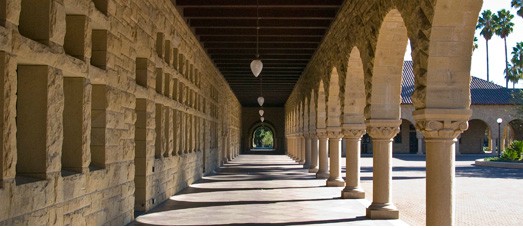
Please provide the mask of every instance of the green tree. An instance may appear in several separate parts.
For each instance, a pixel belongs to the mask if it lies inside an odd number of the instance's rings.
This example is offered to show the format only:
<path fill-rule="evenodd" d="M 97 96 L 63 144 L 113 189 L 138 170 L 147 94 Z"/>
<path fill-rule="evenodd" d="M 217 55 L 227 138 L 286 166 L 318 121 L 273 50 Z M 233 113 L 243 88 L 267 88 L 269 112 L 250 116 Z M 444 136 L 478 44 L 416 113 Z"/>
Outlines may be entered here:
<path fill-rule="evenodd" d="M 478 43 L 478 39 L 475 35 L 473 42 L 473 51 L 474 51 L 479 47 Z"/>
<path fill-rule="evenodd" d="M 523 78 L 523 42 L 518 42 L 515 47 L 513 47 L 511 62 L 513 64 L 509 64 L 508 73 L 509 80 L 513 83 L 513 87 L 514 89 L 516 83 L 521 79 Z"/>
<path fill-rule="evenodd" d="M 492 37 L 494 33 L 494 27 L 495 23 L 493 21 L 493 15 L 491 11 L 489 10 L 484 10 L 478 20 L 477 24 L 476 29 L 481 29 L 480 35 L 482 35 L 486 41 L 486 51 L 487 55 L 486 56 L 487 62 L 486 67 L 487 65 L 487 81 L 489 81 L 489 41 Z"/>
<path fill-rule="evenodd" d="M 523 17 L 523 0 L 512 0 L 511 3 L 511 7 L 516 8 L 517 10 L 517 15 L 520 15 L 518 16 Z"/>
<path fill-rule="evenodd" d="M 263 137 L 262 141 L 263 143 L 263 147 L 273 148 L 273 136 L 272 131 L 266 131 Z"/>
<path fill-rule="evenodd" d="M 503 9 L 499 11 L 494 15 L 492 17 L 494 24 L 495 22 L 494 30 L 495 34 L 499 36 L 504 40 L 505 48 L 506 66 L 505 70 L 506 76 L 506 88 L 508 88 L 508 80 L 509 82 L 508 74 L 509 70 L 508 69 L 509 62 L 508 61 L 508 51 L 506 38 L 513 32 L 514 22 L 513 24 L 512 20 L 514 17 L 508 10 Z"/>
<path fill-rule="evenodd" d="M 520 67 L 521 68 L 523 68 L 523 42 L 518 42 L 514 48 L 513 46 L 513 50 L 511 54 L 513 55 L 511 61 L 513 65 L 516 65 Z"/>
<path fill-rule="evenodd" d="M 515 65 L 509 64 L 507 69 L 508 71 L 509 72 L 505 72 L 509 81 L 512 82 L 513 86 L 513 88 L 515 88 L 515 84 L 523 77 L 523 68 L 522 68 L 517 65 Z"/>

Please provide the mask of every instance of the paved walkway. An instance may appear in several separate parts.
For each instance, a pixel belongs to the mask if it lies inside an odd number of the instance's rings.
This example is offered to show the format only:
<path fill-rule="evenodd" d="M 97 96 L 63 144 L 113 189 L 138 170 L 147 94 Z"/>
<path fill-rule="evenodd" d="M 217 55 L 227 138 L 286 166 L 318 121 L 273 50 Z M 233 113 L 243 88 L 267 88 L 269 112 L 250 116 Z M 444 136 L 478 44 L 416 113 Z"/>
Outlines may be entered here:
<path fill-rule="evenodd" d="M 341 188 L 325 188 L 325 180 L 317 180 L 299 165 L 286 156 L 270 155 L 241 155 L 232 162 L 224 166 L 217 175 L 204 177 L 202 181 L 192 185 L 180 193 L 174 196 L 145 215 L 139 216 L 133 224 L 158 225 L 358 225 L 362 226 L 395 225 L 408 225 L 400 220 L 369 220 L 364 217 L 366 207 L 371 203 L 366 200 L 340 200 Z"/>

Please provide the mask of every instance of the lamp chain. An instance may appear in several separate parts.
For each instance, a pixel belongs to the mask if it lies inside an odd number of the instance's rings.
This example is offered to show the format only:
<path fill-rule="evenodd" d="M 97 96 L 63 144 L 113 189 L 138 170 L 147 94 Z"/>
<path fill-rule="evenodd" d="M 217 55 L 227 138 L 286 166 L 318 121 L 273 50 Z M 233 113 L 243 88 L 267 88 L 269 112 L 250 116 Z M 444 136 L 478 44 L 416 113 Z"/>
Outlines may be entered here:
<path fill-rule="evenodd" d="M 256 24 L 257 22 L 256 29 L 256 58 L 259 58 L 259 29 L 260 29 L 259 24 L 259 5 L 258 0 L 257 1 L 256 15 L 257 13 L 256 21 L 257 19 Z"/>

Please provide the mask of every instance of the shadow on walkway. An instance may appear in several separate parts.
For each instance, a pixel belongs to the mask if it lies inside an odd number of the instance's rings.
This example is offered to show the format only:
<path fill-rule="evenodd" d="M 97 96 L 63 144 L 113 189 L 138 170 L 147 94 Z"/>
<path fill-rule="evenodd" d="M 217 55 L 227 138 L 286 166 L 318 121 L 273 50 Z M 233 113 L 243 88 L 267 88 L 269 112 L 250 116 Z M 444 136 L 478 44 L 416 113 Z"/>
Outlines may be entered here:
<path fill-rule="evenodd" d="M 276 155 L 242 155 L 220 168 L 217 174 L 205 177 L 200 181 L 190 186 L 150 211 L 136 219 L 131 225 L 235 225 L 247 226 L 262 225 L 318 225 L 323 224 L 346 225 L 407 225 L 400 220 L 369 220 L 364 217 L 365 210 L 369 203 L 367 200 L 345 200 L 340 198 L 342 188 L 333 188 L 325 187 L 325 180 L 315 179 L 315 175 L 309 173 L 299 165 L 286 156 Z"/>

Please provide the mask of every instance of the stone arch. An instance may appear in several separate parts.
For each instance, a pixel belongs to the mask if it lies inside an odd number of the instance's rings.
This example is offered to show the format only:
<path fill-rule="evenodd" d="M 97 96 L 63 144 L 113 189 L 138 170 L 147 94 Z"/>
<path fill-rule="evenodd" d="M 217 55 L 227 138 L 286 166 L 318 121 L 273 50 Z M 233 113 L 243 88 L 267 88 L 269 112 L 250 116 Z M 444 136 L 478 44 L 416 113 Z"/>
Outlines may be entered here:
<path fill-rule="evenodd" d="M 258 121 L 252 124 L 252 125 L 249 129 L 249 137 L 247 141 L 249 150 L 252 152 L 255 151 L 276 151 L 279 147 L 278 140 L 277 140 L 279 132 L 276 131 L 276 129 L 272 123 L 272 122 L 266 120 L 265 122 Z M 254 133 L 258 128 L 263 127 L 261 126 L 269 128 L 273 134 L 273 149 L 259 150 L 254 149 L 252 145 Z"/>
<path fill-rule="evenodd" d="M 341 108 L 340 95 L 339 76 L 337 68 L 333 67 L 330 73 L 329 88 L 328 92 L 327 109 L 327 127 L 341 127 Z"/>
<path fill-rule="evenodd" d="M 371 83 L 366 83 L 367 105 L 365 115 L 367 119 L 399 119 L 400 115 L 401 89 L 402 72 L 404 56 L 408 40 L 407 31 L 399 10 L 393 9 L 388 12 L 383 21 L 380 28 L 376 46 L 373 64 L 372 73 L 367 80 Z"/>
<path fill-rule="evenodd" d="M 350 54 L 347 65 L 347 71 L 344 83 L 343 116 L 343 124 L 359 123 L 363 123 L 364 119 L 365 97 L 364 72 L 363 65 L 359 50 L 357 47 L 353 47 Z"/>
<path fill-rule="evenodd" d="M 409 31 L 411 43 L 415 77 L 415 90 L 412 96 L 413 104 L 416 110 L 423 109 L 447 109 L 470 110 L 470 67 L 473 39 L 477 20 L 483 1 L 469 0 L 458 1 L 450 0 L 439 0 L 432 4 L 421 5 L 419 10 L 410 13 L 417 13 L 419 17 L 423 16 L 423 21 L 421 17 L 414 31 Z M 462 115 L 471 115 L 468 112 Z"/>
<path fill-rule="evenodd" d="M 460 147 L 460 153 L 484 153 L 484 147 L 488 146 L 489 141 L 489 137 L 491 134 L 491 130 L 488 124 L 484 121 L 480 119 L 473 119 L 469 121 L 469 128 L 461 134 L 459 139 Z"/>
<path fill-rule="evenodd" d="M 523 120 L 519 119 L 513 119 L 505 125 L 503 135 L 504 143 L 505 147 L 510 145 L 514 140 L 519 140 L 519 141 L 523 140 Z"/>
<path fill-rule="evenodd" d="M 319 85 L 318 91 L 317 110 L 317 121 L 316 128 L 319 129 L 326 129 L 327 125 L 326 121 L 327 117 L 327 113 L 326 98 L 325 90 L 323 80 L 320 80 Z"/>

